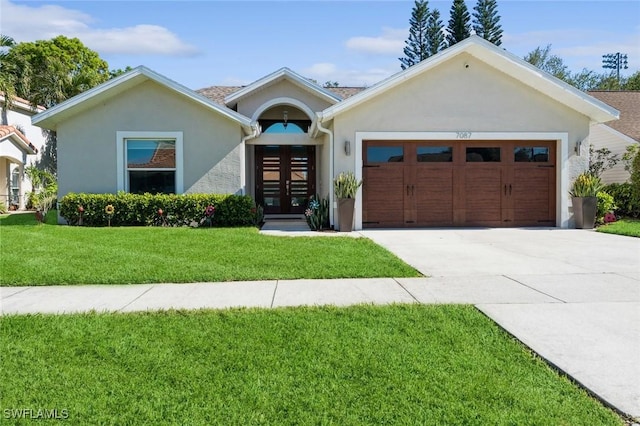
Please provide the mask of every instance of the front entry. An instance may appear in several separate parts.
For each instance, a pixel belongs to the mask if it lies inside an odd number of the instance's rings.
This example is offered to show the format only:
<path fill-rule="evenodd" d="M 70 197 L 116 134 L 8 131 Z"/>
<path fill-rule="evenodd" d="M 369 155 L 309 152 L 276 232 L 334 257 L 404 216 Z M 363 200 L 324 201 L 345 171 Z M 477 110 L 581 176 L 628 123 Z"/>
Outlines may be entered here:
<path fill-rule="evenodd" d="M 316 187 L 315 182 L 315 145 L 297 145 L 292 146 L 278 145 L 272 145 L 262 146 L 258 145 L 256 149 L 256 197 L 257 203 L 263 206 L 265 214 L 303 214 L 306 208 L 309 197 L 315 194 Z"/>

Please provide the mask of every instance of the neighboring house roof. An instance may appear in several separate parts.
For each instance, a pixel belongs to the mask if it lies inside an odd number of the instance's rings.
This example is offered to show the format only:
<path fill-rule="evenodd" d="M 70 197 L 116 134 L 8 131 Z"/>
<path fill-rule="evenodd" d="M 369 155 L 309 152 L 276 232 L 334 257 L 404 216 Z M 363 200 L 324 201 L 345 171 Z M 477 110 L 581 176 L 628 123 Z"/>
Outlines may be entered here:
<path fill-rule="evenodd" d="M 326 89 L 334 93 L 342 98 L 343 100 L 355 95 L 367 89 L 364 87 L 330 87 Z"/>
<path fill-rule="evenodd" d="M 202 95 L 143 66 L 140 66 L 132 70 L 65 101 L 33 117 L 31 123 L 54 131 L 58 123 L 78 113 L 98 104 L 131 88 L 146 81 L 153 81 L 234 121 L 241 125 L 247 134 L 252 133 L 251 120 L 228 108 L 224 108 Z"/>
<path fill-rule="evenodd" d="M 588 91 L 590 95 L 604 102 L 620 111 L 620 116 L 619 120 L 612 122 L 606 124 L 608 126 L 640 143 L 640 91 Z"/>
<path fill-rule="evenodd" d="M 226 106 L 225 101 L 225 97 L 229 96 L 234 93 L 242 89 L 247 86 L 213 86 L 196 90 L 196 92 L 223 106 Z M 330 87 L 325 89 L 333 93 L 342 99 L 348 98 L 366 89 L 365 87 Z"/>
<path fill-rule="evenodd" d="M 38 151 L 36 147 L 27 139 L 25 135 L 13 126 L 7 125 L 0 125 L 0 142 L 9 139 L 11 140 L 24 151 L 28 154 L 36 154 Z"/>
<path fill-rule="evenodd" d="M 226 105 L 233 106 L 241 99 L 267 87 L 286 79 L 301 88 L 333 104 L 339 102 L 342 98 L 338 95 L 285 67 L 280 69 L 226 96 L 224 100 Z"/>
<path fill-rule="evenodd" d="M 29 101 L 20 97 L 15 96 L 13 97 L 12 106 L 13 107 L 9 109 L 19 110 L 30 115 L 34 115 L 47 109 L 43 106 L 33 107 Z M 0 104 L 4 105 L 5 99 L 4 93 L 0 91 Z"/>
<path fill-rule="evenodd" d="M 222 106 L 226 106 L 224 101 L 225 97 L 243 88 L 245 86 L 213 86 L 196 90 L 196 92 L 204 96 Z"/>
<path fill-rule="evenodd" d="M 605 122 L 619 118 L 619 114 L 617 110 L 543 71 L 520 58 L 489 42 L 476 35 L 472 35 L 468 38 L 413 66 L 408 68 L 345 100 L 326 109 L 319 114 L 319 119 L 323 122 L 330 120 L 334 117 L 399 85 L 408 80 L 420 75 L 462 53 L 467 53 L 495 68 L 528 86 L 589 117 L 596 122 Z"/>

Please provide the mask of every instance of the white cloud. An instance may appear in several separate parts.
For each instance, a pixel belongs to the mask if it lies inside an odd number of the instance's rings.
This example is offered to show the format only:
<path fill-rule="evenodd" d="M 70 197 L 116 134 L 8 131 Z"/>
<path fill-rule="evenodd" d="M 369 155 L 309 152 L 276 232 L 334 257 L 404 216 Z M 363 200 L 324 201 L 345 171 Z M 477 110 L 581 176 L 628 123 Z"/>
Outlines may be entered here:
<path fill-rule="evenodd" d="M 602 55 L 617 52 L 626 53 L 629 58 L 629 68 L 638 69 L 640 62 L 640 27 L 635 27 L 635 33 L 622 35 L 618 33 L 596 29 L 570 29 L 528 32 L 515 34 L 503 34 L 503 46 L 513 53 L 524 56 L 538 46 L 543 47 L 551 43 L 551 54 L 560 56 L 573 72 L 586 68 L 599 72 L 605 71 L 601 68 Z"/>
<path fill-rule="evenodd" d="M 129 27 L 101 29 L 90 27 L 95 22 L 92 17 L 80 11 L 53 5 L 36 6 L 12 4 L 9 0 L 0 0 L 0 7 L 2 11 L 2 33 L 10 36 L 18 42 L 52 38 L 59 35 L 79 38 L 85 45 L 102 54 L 141 54 L 179 56 L 190 56 L 199 53 L 196 48 L 180 40 L 178 36 L 166 28 L 154 25 L 138 25 Z"/>
<path fill-rule="evenodd" d="M 400 29 L 395 29 L 386 27 L 382 29 L 382 34 L 375 37 L 361 36 L 353 37 L 347 40 L 346 45 L 348 49 L 364 53 L 381 54 L 392 54 L 397 55 L 404 47 L 404 43 L 409 33 L 408 28 Z"/>
<path fill-rule="evenodd" d="M 349 69 L 340 69 L 335 64 L 327 63 L 317 63 L 301 71 L 305 77 L 314 79 L 320 84 L 330 81 L 336 81 L 342 86 L 353 86 L 357 87 L 366 86 L 370 86 L 382 80 L 399 71 L 399 66 L 384 68 L 372 68 L 363 70 Z"/>

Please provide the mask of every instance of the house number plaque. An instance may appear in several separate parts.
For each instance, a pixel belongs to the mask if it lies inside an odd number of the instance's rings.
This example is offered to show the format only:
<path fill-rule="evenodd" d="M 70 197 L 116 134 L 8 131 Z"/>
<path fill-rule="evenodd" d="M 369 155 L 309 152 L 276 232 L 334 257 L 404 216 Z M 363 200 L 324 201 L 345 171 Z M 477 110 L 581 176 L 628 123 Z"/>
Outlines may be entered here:
<path fill-rule="evenodd" d="M 458 139 L 471 139 L 472 132 L 456 132 L 456 135 Z"/>

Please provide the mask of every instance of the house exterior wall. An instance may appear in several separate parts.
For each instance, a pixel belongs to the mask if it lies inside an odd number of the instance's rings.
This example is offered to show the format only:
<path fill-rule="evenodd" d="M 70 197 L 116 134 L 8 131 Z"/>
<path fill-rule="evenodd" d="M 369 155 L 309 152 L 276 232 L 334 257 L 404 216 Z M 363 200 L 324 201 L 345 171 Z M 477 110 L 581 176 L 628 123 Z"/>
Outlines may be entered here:
<path fill-rule="evenodd" d="M 523 135 L 535 133 L 566 134 L 564 146 L 558 145 L 558 206 L 562 206 L 560 226 L 568 226 L 569 211 L 568 192 L 569 181 L 587 167 L 587 153 L 574 154 L 576 142 L 585 140 L 589 133 L 589 118 L 557 102 L 469 55 L 464 53 L 382 94 L 335 117 L 334 121 L 335 161 L 334 174 L 350 170 L 360 174 L 362 166 L 361 153 L 362 147 L 357 144 L 357 132 L 412 132 L 412 138 L 419 132 L 425 140 L 443 133 L 471 132 L 471 140 L 474 134 L 487 133 L 513 133 L 513 140 L 521 139 Z M 341 147 L 347 139 L 352 142 L 352 155 L 347 157 Z"/>
<path fill-rule="evenodd" d="M 237 111 L 247 117 L 251 118 L 260 107 L 275 99 L 282 98 L 288 98 L 298 100 L 314 112 L 320 111 L 332 105 L 330 103 L 303 89 L 287 80 L 283 80 L 275 83 L 242 99 L 238 102 Z M 311 119 L 314 117 L 309 117 L 296 111 L 289 109 L 289 119 Z M 280 115 L 276 117 L 263 117 L 266 118 L 274 118 L 278 119 L 283 116 Z"/>
<path fill-rule="evenodd" d="M 36 158 L 38 158 L 46 141 L 42 129 L 31 124 L 31 117 L 36 114 L 36 112 L 23 108 L 15 108 L 7 111 L 7 124 L 15 127 L 19 127 L 24 135 L 38 150 L 38 156 L 29 156 L 29 161 L 35 162 Z"/>
<path fill-rule="evenodd" d="M 39 152 L 35 155 L 27 155 L 23 161 L 22 153 L 16 158 L 23 162 L 25 167 L 34 164 L 40 158 L 46 139 L 41 128 L 31 124 L 31 117 L 37 113 L 45 110 L 41 107 L 37 111 L 33 111 L 29 105 L 21 101 L 15 100 L 12 108 L 6 111 L 7 124 L 19 128 L 24 135 L 35 147 Z M 27 194 L 32 191 L 32 186 L 30 181 L 23 172 L 23 177 L 21 185 L 22 195 L 22 203 L 26 203 Z M 4 175 L 6 171 L 10 176 L 15 169 L 19 167 L 19 164 L 14 162 L 7 162 L 9 166 L 8 172 L 4 166 L 0 167 L 1 174 Z M 8 194 L 9 186 L 9 182 L 4 182 L 1 187 L 2 199 L 6 200 Z M 4 101 L 4 97 L 0 94 L 0 100 Z M 11 144 L 7 140 L 6 144 Z M 0 156 L 5 154 L 0 153 Z"/>
<path fill-rule="evenodd" d="M 117 145 L 117 132 L 183 132 L 184 182 L 184 192 L 240 193 L 241 189 L 241 146 L 242 132 L 240 125 L 154 82 L 147 81 L 95 107 L 76 115 L 60 124 L 58 128 L 59 198 L 70 192 L 112 193 L 117 191 L 116 149 Z"/>
<path fill-rule="evenodd" d="M 593 146 L 595 150 L 602 148 L 608 148 L 612 154 L 617 154 L 620 159 L 626 151 L 626 146 L 633 144 L 639 144 L 630 138 L 618 132 L 605 124 L 596 124 L 591 127 L 589 141 Z M 629 179 L 630 175 L 624 168 L 624 164 L 620 161 L 616 166 L 602 173 L 601 178 L 602 182 L 606 184 L 613 183 L 621 183 L 625 182 Z"/>

